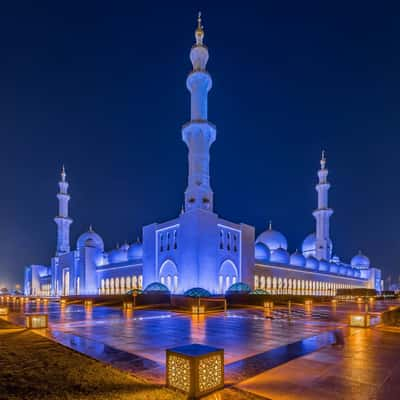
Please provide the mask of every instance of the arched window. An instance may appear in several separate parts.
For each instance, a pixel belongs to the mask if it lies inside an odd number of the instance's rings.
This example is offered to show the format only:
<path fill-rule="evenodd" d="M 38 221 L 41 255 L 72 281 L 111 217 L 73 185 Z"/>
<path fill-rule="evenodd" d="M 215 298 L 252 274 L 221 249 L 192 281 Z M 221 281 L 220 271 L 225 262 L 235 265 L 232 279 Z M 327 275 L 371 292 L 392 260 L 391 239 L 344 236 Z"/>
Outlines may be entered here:
<path fill-rule="evenodd" d="M 256 275 L 254 277 L 254 286 L 255 290 L 259 288 L 259 277 L 260 276 Z M 223 280 L 223 276 L 221 274 L 220 276 L 220 280 Z"/>
<path fill-rule="evenodd" d="M 138 279 L 138 283 L 139 289 L 142 289 L 143 285 L 143 276 L 141 275 L 139 275 Z"/>
<path fill-rule="evenodd" d="M 111 278 L 110 281 L 110 293 L 113 294 L 114 294 L 115 287 L 114 284 L 114 278 Z"/>
<path fill-rule="evenodd" d="M 131 289 L 131 278 L 132 277 L 128 276 L 126 278 L 126 285 L 127 289 Z"/>
<path fill-rule="evenodd" d="M 138 288 L 137 281 L 137 276 L 133 275 L 135 276 L 132 276 L 132 285 L 133 289 L 137 289 Z"/>
<path fill-rule="evenodd" d="M 230 277 L 228 274 L 225 278 L 225 290 L 227 290 L 230 286 L 230 281 L 231 283 L 230 278 Z"/>
<path fill-rule="evenodd" d="M 266 286 L 267 290 L 270 290 L 271 288 L 272 283 L 271 278 L 269 275 L 266 280 Z"/>
<path fill-rule="evenodd" d="M 178 289 L 178 275 L 174 275 L 173 279 L 174 281 L 173 290 L 175 293 Z"/>
<path fill-rule="evenodd" d="M 265 276 L 261 276 L 260 279 L 260 288 L 264 290 L 265 290 Z"/>

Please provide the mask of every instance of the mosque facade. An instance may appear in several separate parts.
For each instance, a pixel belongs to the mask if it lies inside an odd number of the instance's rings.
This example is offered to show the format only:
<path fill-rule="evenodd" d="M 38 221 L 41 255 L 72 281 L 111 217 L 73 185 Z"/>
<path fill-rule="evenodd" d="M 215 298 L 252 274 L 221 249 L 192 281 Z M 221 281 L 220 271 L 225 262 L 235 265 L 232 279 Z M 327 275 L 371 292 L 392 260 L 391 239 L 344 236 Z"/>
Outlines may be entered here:
<path fill-rule="evenodd" d="M 186 85 L 191 97 L 191 118 L 182 128 L 182 139 L 188 147 L 188 182 L 184 197 L 184 206 L 179 216 L 169 221 L 147 225 L 142 228 L 142 240 L 106 251 L 101 236 L 90 227 L 88 231 L 80 235 L 73 249 L 70 244 L 70 229 L 73 221 L 69 215 L 69 186 L 64 168 L 62 169 L 58 194 L 58 213 L 54 220 L 57 226 L 57 243 L 55 255 L 49 265 L 30 265 L 25 268 L 24 290 L 26 295 L 38 295 L 61 296 L 91 294 L 121 294 L 133 289 L 141 289 L 155 282 L 163 283 L 172 293 L 181 294 L 192 288 L 201 287 L 213 294 L 222 294 L 235 282 L 244 282 L 254 290 L 261 289 L 274 294 L 307 294 L 334 295 L 339 288 L 366 287 L 381 291 L 381 270 L 372 266 L 368 257 L 360 253 L 355 255 L 348 264 L 334 255 L 329 226 L 333 211 L 328 204 L 329 181 L 325 153 L 321 156 L 317 187 L 317 207 L 313 214 L 315 221 L 315 232 L 308 235 L 303 242 L 301 252 L 288 253 L 287 237 L 270 226 L 255 238 L 255 228 L 247 224 L 233 222 L 220 218 L 213 210 L 213 193 L 210 182 L 210 147 L 216 139 L 216 127 L 208 119 L 208 94 L 212 86 L 212 79 L 206 68 L 209 56 L 208 48 L 203 44 L 204 30 L 199 16 L 195 37 L 196 41 L 190 52 L 190 59 L 193 67 L 186 80 Z"/>

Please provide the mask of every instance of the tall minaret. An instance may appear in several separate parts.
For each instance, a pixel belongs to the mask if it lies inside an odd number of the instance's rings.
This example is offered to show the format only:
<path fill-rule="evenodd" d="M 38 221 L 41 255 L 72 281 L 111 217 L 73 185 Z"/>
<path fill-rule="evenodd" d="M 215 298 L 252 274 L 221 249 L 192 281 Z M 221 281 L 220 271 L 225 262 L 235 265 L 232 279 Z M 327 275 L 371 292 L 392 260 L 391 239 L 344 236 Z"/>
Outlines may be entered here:
<path fill-rule="evenodd" d="M 328 171 L 326 168 L 326 162 L 325 153 L 323 150 L 320 162 L 321 168 L 318 172 L 319 181 L 316 186 L 316 190 L 318 194 L 318 208 L 312 213 L 316 220 L 316 240 L 315 247 L 317 259 L 322 259 L 329 260 L 332 249 L 330 248 L 329 225 L 329 220 L 334 211 L 328 207 L 328 193 L 330 186 L 329 182 L 327 181 Z"/>
<path fill-rule="evenodd" d="M 206 70 L 206 66 L 209 56 L 207 47 L 203 44 L 204 32 L 201 19 L 201 13 L 199 13 L 197 29 L 195 31 L 195 36 L 196 42 L 192 47 L 190 54 L 190 59 L 193 65 L 193 69 L 188 76 L 186 81 L 186 85 L 191 94 L 191 116 L 190 121 L 185 124 L 182 129 L 182 138 L 188 147 L 189 168 L 188 185 L 185 194 L 185 211 L 196 209 L 213 210 L 213 194 L 210 184 L 209 168 L 210 156 L 209 150 L 211 145 L 216 140 L 216 127 L 207 120 L 207 103 L 208 93 L 212 86 L 212 80 L 210 75 Z"/>
<path fill-rule="evenodd" d="M 56 254 L 59 255 L 70 251 L 70 243 L 69 239 L 70 233 L 70 226 L 73 221 L 68 215 L 68 204 L 70 199 L 70 195 L 68 193 L 68 188 L 69 184 L 66 180 L 66 173 L 63 165 L 61 173 L 61 181 L 59 181 L 59 192 L 57 196 L 59 203 L 58 215 L 56 216 L 54 220 L 57 225 L 57 249 Z"/>

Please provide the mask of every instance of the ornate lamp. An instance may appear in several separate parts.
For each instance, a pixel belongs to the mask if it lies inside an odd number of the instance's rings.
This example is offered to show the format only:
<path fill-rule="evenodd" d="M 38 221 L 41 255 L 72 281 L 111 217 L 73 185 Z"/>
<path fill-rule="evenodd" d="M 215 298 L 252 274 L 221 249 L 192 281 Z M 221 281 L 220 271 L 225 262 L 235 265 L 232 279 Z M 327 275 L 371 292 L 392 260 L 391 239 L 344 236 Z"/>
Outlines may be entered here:
<path fill-rule="evenodd" d="M 182 391 L 192 398 L 197 398 L 218 390 L 224 387 L 224 350 L 199 344 L 193 344 L 169 349 L 166 352 L 167 386 Z"/>

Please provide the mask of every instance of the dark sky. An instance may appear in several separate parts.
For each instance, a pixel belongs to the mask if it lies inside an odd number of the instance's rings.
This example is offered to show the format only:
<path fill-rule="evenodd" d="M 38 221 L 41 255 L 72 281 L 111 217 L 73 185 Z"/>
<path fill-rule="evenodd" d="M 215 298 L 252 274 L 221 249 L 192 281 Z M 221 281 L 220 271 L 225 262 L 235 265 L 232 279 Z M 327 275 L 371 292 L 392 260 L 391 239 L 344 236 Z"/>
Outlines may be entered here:
<path fill-rule="evenodd" d="M 181 125 L 189 119 L 189 95 L 185 87 L 186 76 L 191 67 L 189 57 L 198 8 L 203 11 L 206 43 L 210 52 L 208 67 L 215 83 L 209 97 L 209 118 L 217 127 L 217 139 L 211 151 L 211 181 L 215 194 L 216 211 L 222 217 L 254 225 L 259 234 L 272 218 L 274 227 L 286 234 L 291 250 L 299 248 L 304 237 L 315 228 L 311 211 L 316 207 L 315 183 L 321 148 L 327 149 L 330 184 L 330 204 L 335 212 L 331 220 L 331 232 L 335 252 L 346 261 L 361 248 L 386 275 L 397 276 L 400 272 L 398 261 L 400 202 L 398 155 L 400 124 L 400 13 L 394 2 L 291 2 L 265 1 L 227 2 L 213 0 L 197 2 L 113 1 L 3 2 L 0 9 L 0 160 L 1 182 L 0 219 L 0 285 L 22 282 L 24 266 L 31 263 L 48 263 L 55 250 L 56 226 L 53 220 L 57 210 L 57 183 L 62 162 L 66 165 L 71 195 L 71 243 L 91 224 L 103 236 L 107 249 L 119 242 L 135 240 L 143 225 L 176 217 L 182 203 L 187 173 L 187 150 L 181 139 Z"/>

